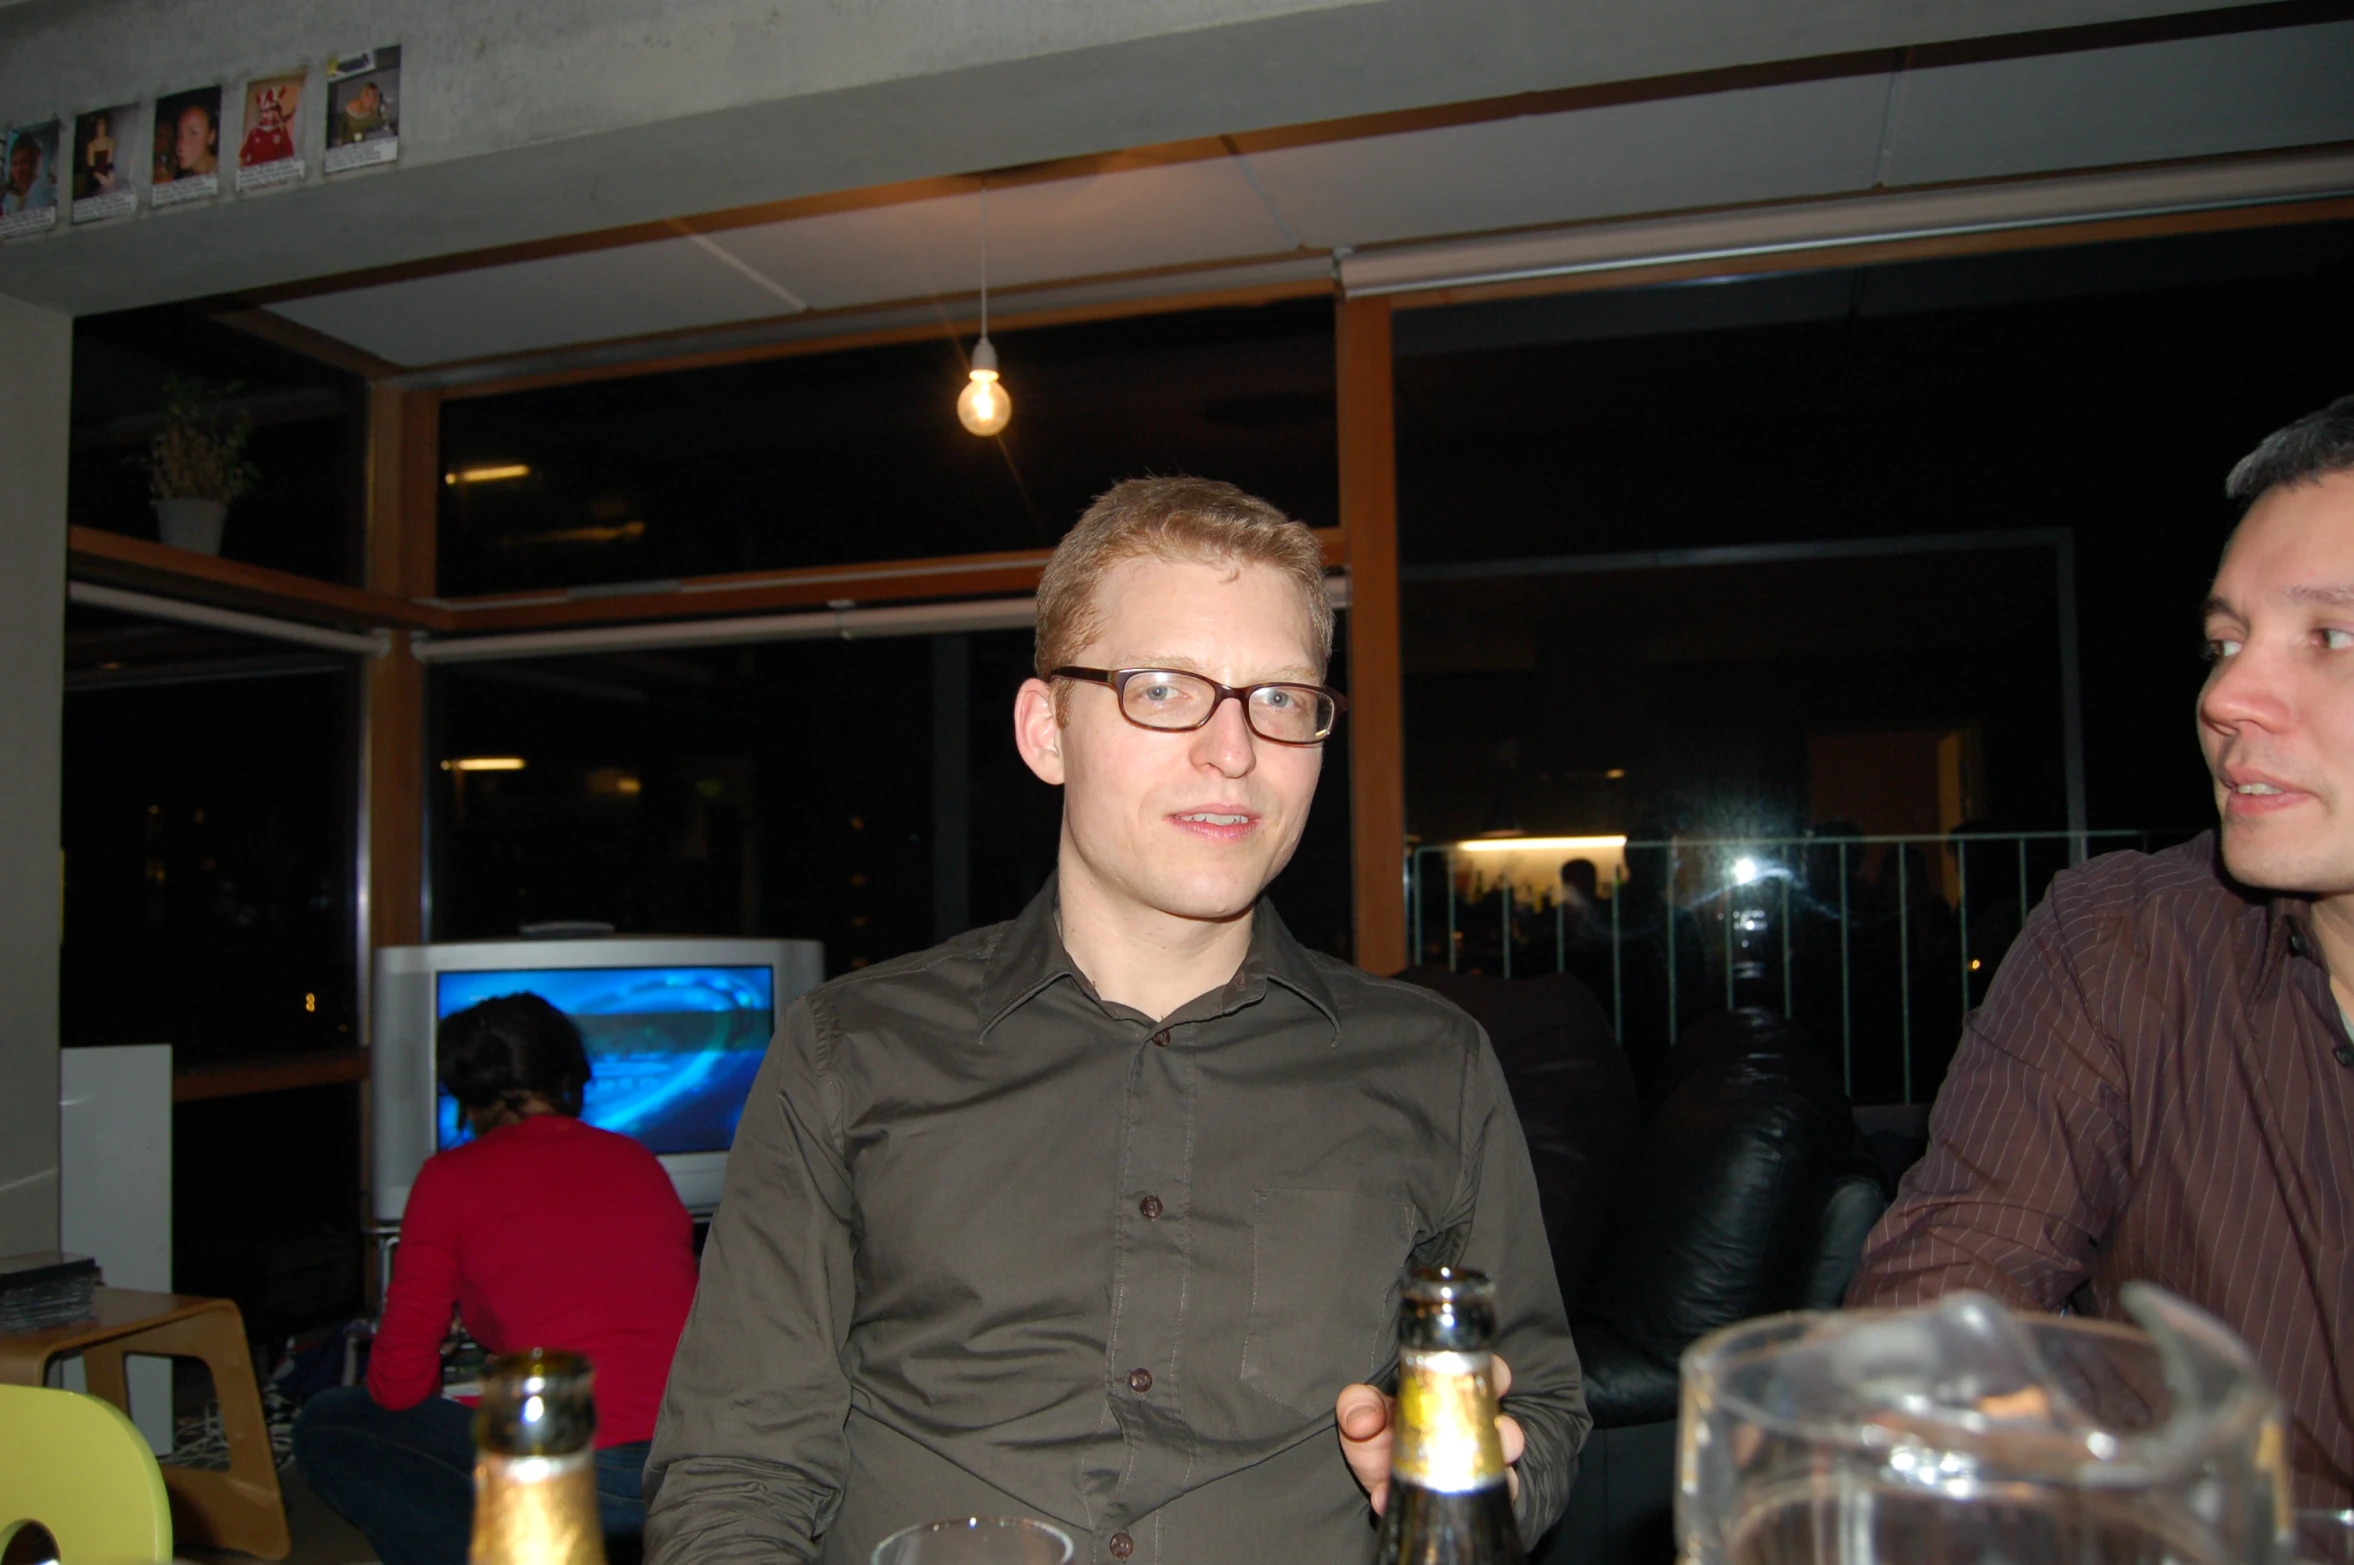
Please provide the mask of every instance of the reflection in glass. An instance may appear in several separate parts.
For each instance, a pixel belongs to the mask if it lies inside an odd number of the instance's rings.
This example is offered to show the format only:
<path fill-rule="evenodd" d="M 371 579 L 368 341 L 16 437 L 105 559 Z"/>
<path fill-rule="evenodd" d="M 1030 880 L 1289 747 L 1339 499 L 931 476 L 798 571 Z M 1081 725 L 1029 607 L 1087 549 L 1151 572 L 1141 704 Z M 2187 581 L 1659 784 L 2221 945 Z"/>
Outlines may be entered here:
<path fill-rule="evenodd" d="M 1026 630 L 938 637 L 808 641 L 583 655 L 512 663 L 440 663 L 429 674 L 433 939 L 510 937 L 524 924 L 585 919 L 635 933 L 781 936 L 822 940 L 829 975 L 925 948 L 965 929 L 1014 917 L 1055 869 L 1062 797 L 1027 771 L 1012 743 L 1013 696 L 1031 672 L 1032 635 Z M 1309 946 L 1345 955 L 1351 944 L 1347 746 L 1328 743 L 1307 834 L 1271 896 L 1294 933 Z"/>
<path fill-rule="evenodd" d="M 356 1045 L 356 974 L 353 894 L 358 690 L 352 660 L 77 608 L 69 613 L 63 766 L 64 936 L 61 969 L 61 1034 L 68 1045 L 172 1042 L 179 1066 Z"/>
<path fill-rule="evenodd" d="M 966 369 L 950 337 L 445 401 L 440 415 L 443 468 L 437 556 L 441 591 L 448 595 L 1050 548 L 1101 491 L 1126 476 L 1189 473 L 1231 481 L 1318 527 L 1338 521 L 1332 304 L 1321 299 L 1019 330 L 1022 417 L 988 441 L 966 434 L 950 404 Z M 468 473 L 502 472 L 496 481 L 463 481 Z"/>

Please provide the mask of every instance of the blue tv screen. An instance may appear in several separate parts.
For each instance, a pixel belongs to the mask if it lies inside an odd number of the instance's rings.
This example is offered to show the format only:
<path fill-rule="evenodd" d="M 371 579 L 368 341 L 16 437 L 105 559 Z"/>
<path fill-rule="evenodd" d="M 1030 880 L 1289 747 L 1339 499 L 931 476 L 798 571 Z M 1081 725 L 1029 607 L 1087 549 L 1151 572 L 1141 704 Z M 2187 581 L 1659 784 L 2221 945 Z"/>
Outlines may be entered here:
<path fill-rule="evenodd" d="M 581 1117 L 588 1123 L 635 1138 L 657 1154 L 725 1151 L 731 1146 L 750 1088 L 771 1038 L 774 1019 L 773 973 L 769 967 L 680 966 L 537 970 L 445 971 L 437 975 L 436 1018 L 446 1018 L 485 999 L 526 992 L 537 994 L 571 1018 L 581 1031 L 591 1071 Z M 437 1101 L 438 1144 L 445 1149 L 471 1138 L 455 1099 L 443 1089 Z"/>

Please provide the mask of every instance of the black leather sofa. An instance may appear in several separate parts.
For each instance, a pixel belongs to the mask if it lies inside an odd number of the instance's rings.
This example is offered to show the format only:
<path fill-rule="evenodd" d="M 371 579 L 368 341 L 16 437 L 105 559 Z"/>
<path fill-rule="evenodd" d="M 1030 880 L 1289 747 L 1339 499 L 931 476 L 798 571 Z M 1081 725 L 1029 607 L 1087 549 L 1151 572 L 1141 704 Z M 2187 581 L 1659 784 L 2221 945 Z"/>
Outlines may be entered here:
<path fill-rule="evenodd" d="M 1530 1152 L 1548 1239 L 1566 1308 L 1578 1310 L 1590 1258 L 1611 1215 L 1614 1194 L 1632 1173 L 1644 1121 L 1635 1078 L 1599 1004 L 1583 982 L 1567 974 L 1508 980 L 1453 972 L 1443 967 L 1414 967 L 1399 976 L 1444 994 L 1480 1022 L 1499 1058 Z"/>
<path fill-rule="evenodd" d="M 1679 1355 L 1697 1338 L 1726 1324 L 1794 1308 L 1838 1308 L 1870 1228 L 1888 1203 L 1883 1171 L 1863 1150 L 1835 1062 L 1802 1030 L 1768 1010 L 1716 1012 L 1685 1031 L 1659 1071 L 1657 1109 L 1643 1119 L 1625 1063 L 1594 1000 L 1573 977 L 1505 981 L 1416 968 L 1402 975 L 1445 993 L 1488 1027 L 1526 1130 L 1595 1422 L 1567 1515 L 1531 1555 L 1541 1565 L 1664 1565 L 1671 1557 Z"/>
<path fill-rule="evenodd" d="M 1595 1425 L 1568 1513 L 1535 1557 L 1552 1565 L 1654 1565 L 1674 1557 L 1672 1527 L 1680 1354 L 1701 1336 L 1734 1322 L 1788 1310 L 1838 1308 L 1871 1227 L 1888 1203 L 1881 1170 L 1863 1151 L 1835 1066 L 1800 1030 L 1770 1010 L 1744 1010 L 1714 1014 L 1684 1034 L 1670 1058 L 1666 1097 L 1645 1125 L 1634 1168 L 1586 1265 L 1593 1279 L 1572 1319 Z"/>

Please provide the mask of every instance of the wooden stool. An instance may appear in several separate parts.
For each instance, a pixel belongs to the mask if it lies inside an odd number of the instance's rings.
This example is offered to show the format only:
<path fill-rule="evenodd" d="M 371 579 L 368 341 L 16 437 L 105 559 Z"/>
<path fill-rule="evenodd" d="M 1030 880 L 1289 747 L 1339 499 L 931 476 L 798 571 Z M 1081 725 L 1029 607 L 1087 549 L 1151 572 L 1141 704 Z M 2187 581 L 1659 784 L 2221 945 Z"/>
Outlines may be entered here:
<path fill-rule="evenodd" d="M 228 1472 L 167 1464 L 161 1468 L 175 1511 L 175 1532 L 180 1541 L 234 1549 L 272 1561 L 284 1559 L 292 1549 L 282 1494 L 240 1313 L 230 1300 L 98 1287 L 95 1293 L 96 1320 L 47 1330 L 0 1335 L 0 1382 L 40 1386 L 52 1359 L 78 1354 L 83 1358 L 90 1392 L 128 1411 L 123 1356 L 128 1353 L 195 1358 L 211 1371 L 230 1457 Z"/>

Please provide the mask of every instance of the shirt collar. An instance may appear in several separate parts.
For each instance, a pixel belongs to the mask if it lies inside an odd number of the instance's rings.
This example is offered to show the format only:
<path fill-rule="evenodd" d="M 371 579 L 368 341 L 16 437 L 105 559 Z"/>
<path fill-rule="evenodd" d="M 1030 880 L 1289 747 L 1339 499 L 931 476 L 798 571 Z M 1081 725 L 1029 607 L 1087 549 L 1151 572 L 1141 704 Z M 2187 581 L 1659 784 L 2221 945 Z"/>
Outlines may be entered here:
<path fill-rule="evenodd" d="M 2262 948 L 2251 980 L 2259 992 L 2270 989 L 2288 969 L 2290 962 L 2310 949 L 2309 909 L 2303 901 L 2283 894 L 2273 894 L 2262 901 Z"/>
<path fill-rule="evenodd" d="M 1010 1012 L 1058 980 L 1068 977 L 1091 990 L 1062 944 L 1057 923 L 1058 891 L 1056 879 L 1053 875 L 1018 916 L 1007 925 L 989 957 L 978 1000 L 982 1040 Z"/>
<path fill-rule="evenodd" d="M 1172 1020 L 1195 1021 L 1232 1013 L 1263 998 L 1270 981 L 1289 990 L 1317 1009 L 1331 1029 L 1331 1042 L 1337 1047 L 1340 1029 L 1337 1004 L 1306 949 L 1293 937 L 1271 903 L 1261 898 L 1254 914 L 1250 950 L 1232 978 L 1221 988 L 1186 1004 Z"/>
<path fill-rule="evenodd" d="M 2218 880 L 2261 910 L 2262 947 L 2250 977 L 2253 994 L 2266 993 L 2292 970 L 2291 963 L 2300 958 L 2311 958 L 2318 966 L 2321 960 L 2313 931 L 2311 899 L 2293 893 L 2269 891 L 2247 887 L 2232 878 L 2223 862 L 2218 835 L 2212 831 L 2203 834 L 2212 870 Z"/>
<path fill-rule="evenodd" d="M 1059 935 L 1057 882 L 1051 875 L 1043 888 L 1009 926 L 990 957 L 979 997 L 980 1036 L 983 1040 L 1008 1015 L 1058 981 L 1067 977 L 1093 998 L 1095 989 L 1073 962 Z M 1336 1002 L 1307 951 L 1296 941 L 1271 904 L 1262 898 L 1254 913 L 1249 951 L 1233 976 L 1223 985 L 1187 1003 L 1168 1019 L 1173 1022 L 1198 1022 L 1233 1013 L 1264 998 L 1270 980 L 1300 996 L 1324 1016 L 1337 1046 L 1340 1026 Z"/>

